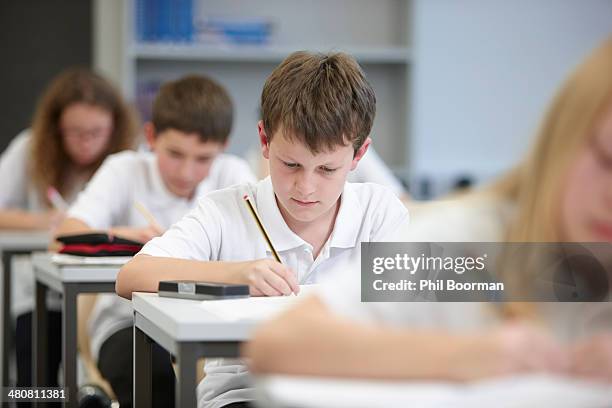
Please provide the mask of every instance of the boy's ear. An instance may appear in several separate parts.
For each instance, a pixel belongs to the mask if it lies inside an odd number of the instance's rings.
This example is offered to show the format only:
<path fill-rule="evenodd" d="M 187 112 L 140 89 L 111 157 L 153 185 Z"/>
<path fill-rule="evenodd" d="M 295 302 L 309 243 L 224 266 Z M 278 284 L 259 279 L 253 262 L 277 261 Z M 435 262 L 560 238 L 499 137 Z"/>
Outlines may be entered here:
<path fill-rule="evenodd" d="M 147 122 L 143 125 L 143 129 L 146 140 L 149 147 L 151 151 L 155 150 L 156 138 L 156 132 L 155 127 L 152 122 Z"/>
<path fill-rule="evenodd" d="M 355 169 L 356 168 L 358 163 L 365 154 L 367 151 L 371 143 L 372 142 L 370 137 L 367 137 L 362 145 L 356 152 L 354 156 L 353 160 L 351 164 L 351 171 Z"/>
<path fill-rule="evenodd" d="M 262 154 L 265 159 L 269 159 L 269 147 L 268 138 L 262 121 L 261 119 L 258 123 L 258 131 L 261 147 Z"/>

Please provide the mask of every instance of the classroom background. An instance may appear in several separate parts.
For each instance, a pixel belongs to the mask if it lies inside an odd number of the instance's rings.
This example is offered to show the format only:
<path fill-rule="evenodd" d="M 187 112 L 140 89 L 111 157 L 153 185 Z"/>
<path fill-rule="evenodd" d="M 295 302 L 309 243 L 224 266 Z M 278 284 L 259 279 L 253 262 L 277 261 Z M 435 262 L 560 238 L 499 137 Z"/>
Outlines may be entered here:
<path fill-rule="evenodd" d="M 160 83 L 193 72 L 208 74 L 229 89 L 237 110 L 229 151 L 244 156 L 256 149 L 257 106 L 263 81 L 274 66 L 293 50 L 342 50 L 353 54 L 363 66 L 377 93 L 378 105 L 372 140 L 377 152 L 417 199 L 437 197 L 461 183 L 486 181 L 510 168 L 526 152 L 544 109 L 561 80 L 595 46 L 611 33 L 612 2 L 605 0 L 523 0 L 508 2 L 501 0 L 316 0 L 305 2 L 278 0 L 247 1 L 243 0 L 70 0 L 36 1 L 6 0 L 0 5 L 1 45 L 4 56 L 0 69 L 0 84 L 4 92 L 0 108 L 0 150 L 4 149 L 14 136 L 29 125 L 37 97 L 51 78 L 68 66 L 83 65 L 92 67 L 116 83 L 128 99 L 136 104 L 145 120 L 149 114 L 149 106 Z"/>

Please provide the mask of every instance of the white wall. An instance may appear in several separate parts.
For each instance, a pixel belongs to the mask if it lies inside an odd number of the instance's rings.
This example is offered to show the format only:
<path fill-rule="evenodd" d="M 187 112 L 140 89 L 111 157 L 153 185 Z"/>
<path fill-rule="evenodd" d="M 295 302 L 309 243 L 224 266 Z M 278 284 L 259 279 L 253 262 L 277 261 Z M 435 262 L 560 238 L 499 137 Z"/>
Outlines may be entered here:
<path fill-rule="evenodd" d="M 612 0 L 414 0 L 414 16 L 413 127 L 409 153 L 412 177 L 429 176 L 443 184 L 456 175 L 466 173 L 485 179 L 504 171 L 518 161 L 527 149 L 545 108 L 561 81 L 582 58 L 604 38 L 612 33 Z"/>

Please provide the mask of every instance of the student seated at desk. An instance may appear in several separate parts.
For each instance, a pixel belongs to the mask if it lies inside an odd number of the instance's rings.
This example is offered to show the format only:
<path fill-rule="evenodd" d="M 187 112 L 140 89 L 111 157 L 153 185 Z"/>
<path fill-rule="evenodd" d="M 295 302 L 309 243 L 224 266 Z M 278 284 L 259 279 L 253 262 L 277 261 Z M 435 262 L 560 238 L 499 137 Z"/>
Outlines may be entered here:
<path fill-rule="evenodd" d="M 19 134 L 11 143 L 0 159 L 0 229 L 47 230 L 60 222 L 63 215 L 61 210 L 52 206 L 48 193 L 50 188 L 57 190 L 69 204 L 89 180 L 107 155 L 134 147 L 139 126 L 134 113 L 123 100 L 118 91 L 104 78 L 85 69 L 70 69 L 55 77 L 40 99 L 33 120 L 32 127 Z M 27 270 L 21 270 L 14 278 L 13 310 L 17 317 L 16 329 L 17 337 L 16 345 L 18 378 L 17 385 L 26 387 L 31 385 L 31 350 L 33 294 L 33 278 Z M 50 359 L 48 378 L 56 385 L 57 373 L 60 359 L 61 321 L 59 297 L 50 305 L 48 344 Z"/>
<path fill-rule="evenodd" d="M 103 164 L 87 187 L 68 212 L 68 217 L 59 227 L 57 234 L 77 233 L 103 229 L 114 235 L 145 242 L 160 234 L 195 206 L 199 197 L 208 192 L 242 183 L 256 181 L 245 161 L 223 152 L 228 143 L 232 124 L 233 109 L 230 97 L 222 86 L 209 78 L 193 75 L 163 85 L 155 99 L 151 123 L 145 124 L 145 135 L 153 152 L 126 152 L 111 156 Z M 79 309 L 81 326 L 79 342 L 81 354 L 89 369 L 93 381 L 101 384 L 108 390 L 107 380 L 123 408 L 132 406 L 132 329 L 133 313 L 130 302 L 115 295 L 99 295 L 80 302 Z M 168 407 L 174 405 L 174 377 L 170 361 L 161 348 L 155 348 L 153 385 L 155 406 Z M 155 219 L 155 226 L 139 212 L 137 205 L 144 206 Z M 89 329 L 91 345 L 87 333 L 86 324 Z"/>
<path fill-rule="evenodd" d="M 315 54 L 296 52 L 285 59 L 266 80 L 261 99 L 262 120 L 258 125 L 262 153 L 270 162 L 270 176 L 256 184 L 245 184 L 211 193 L 201 200 L 197 208 L 159 237 L 147 243 L 140 254 L 122 268 L 117 278 L 117 292 L 128 299 L 134 291 L 156 292 L 159 281 L 177 279 L 248 284 L 253 295 L 280 296 L 298 292 L 298 285 L 319 282 L 332 269 L 344 263 L 358 252 L 362 241 L 387 240 L 395 229 L 409 222 L 407 210 L 388 188 L 373 184 L 352 184 L 346 182 L 348 173 L 356 167 L 371 143 L 369 136 L 375 112 L 375 95 L 358 64 L 347 54 Z M 253 397 L 246 368 L 238 360 L 207 360 L 206 376 L 198 388 L 200 407 L 245 406 Z M 245 194 L 252 199 L 282 263 L 270 259 L 272 254 L 244 202 Z"/>
<path fill-rule="evenodd" d="M 538 371 L 612 381 L 612 311 L 609 303 L 508 303 L 498 308 L 494 304 L 413 302 L 401 303 L 361 303 L 359 281 L 352 276 L 338 276 L 335 283 L 258 329 L 252 341 L 243 350 L 255 371 L 328 376 L 393 379 L 431 379 L 463 381 Z M 439 242 L 452 241 L 477 242 L 612 242 L 612 38 L 582 63 L 559 91 L 542 123 L 533 151 L 517 168 L 491 187 L 456 200 L 434 205 L 411 224 L 405 241 Z M 513 269 L 501 279 L 528 290 L 536 280 L 522 269 Z"/>

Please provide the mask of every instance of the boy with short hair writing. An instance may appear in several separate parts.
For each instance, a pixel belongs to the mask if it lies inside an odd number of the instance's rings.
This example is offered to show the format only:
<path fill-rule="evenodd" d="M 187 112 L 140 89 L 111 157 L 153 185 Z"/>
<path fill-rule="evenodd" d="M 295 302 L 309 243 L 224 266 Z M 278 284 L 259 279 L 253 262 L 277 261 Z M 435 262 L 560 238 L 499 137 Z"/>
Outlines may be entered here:
<path fill-rule="evenodd" d="M 117 282 L 117 292 L 128 299 L 134 291 L 156 291 L 159 281 L 175 279 L 248 284 L 253 295 L 279 296 L 299 292 L 299 284 L 317 283 L 331 270 L 358 256 L 361 241 L 386 241 L 397 228 L 408 222 L 407 210 L 389 189 L 375 184 L 352 184 L 346 182 L 348 173 L 356 167 L 371 143 L 369 136 L 375 113 L 375 95 L 358 64 L 347 54 L 313 54 L 297 51 L 284 60 L 272 73 L 265 83 L 261 99 L 262 120 L 258 126 L 262 155 L 270 161 L 270 177 L 255 184 L 245 184 L 211 193 L 201 200 L 198 206 L 163 235 L 150 241 L 136 257 L 121 269 Z M 236 360 L 212 360 L 206 364 L 206 376 L 199 388 L 200 406 L 213 407 L 243 406 L 252 398 L 246 369 Z M 245 194 L 252 198 L 283 264 L 271 259 L 271 253 L 243 201 Z"/>

